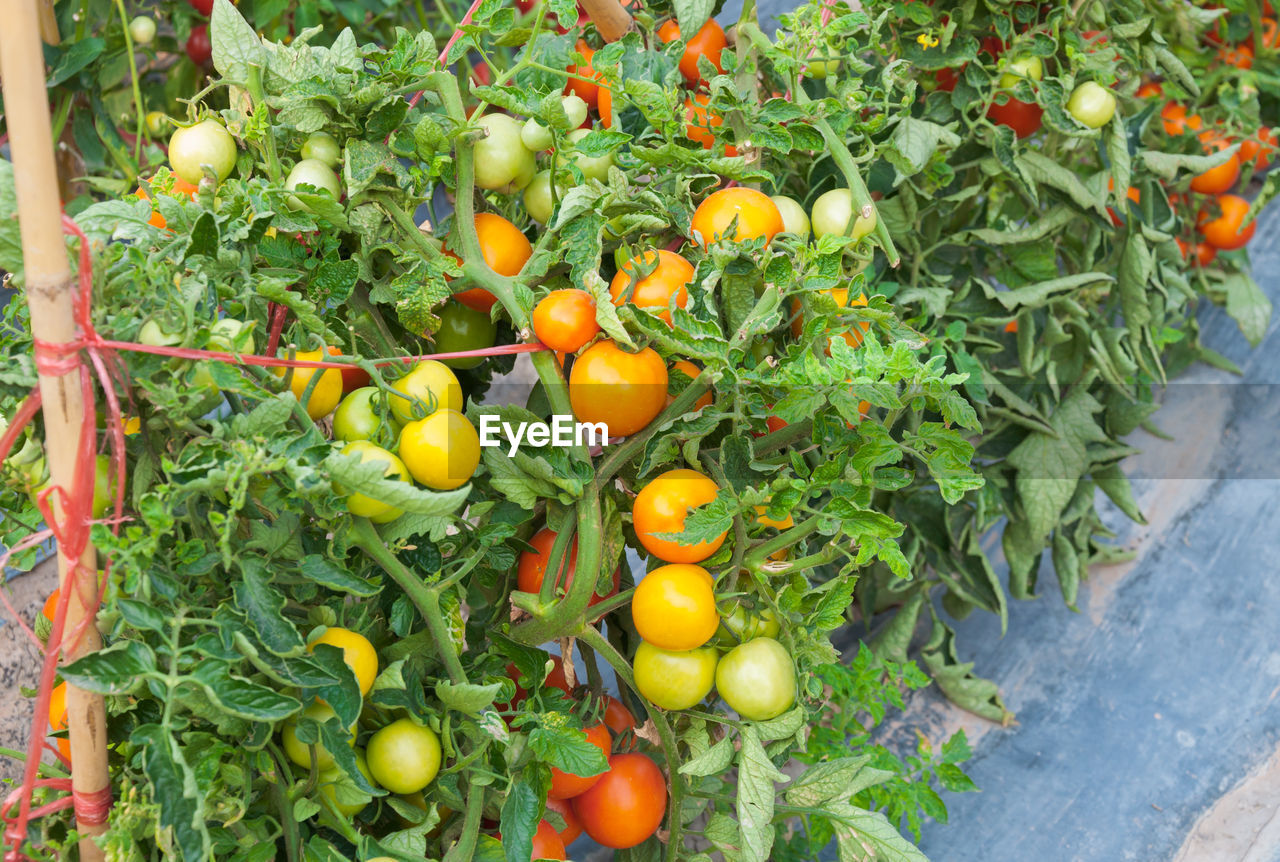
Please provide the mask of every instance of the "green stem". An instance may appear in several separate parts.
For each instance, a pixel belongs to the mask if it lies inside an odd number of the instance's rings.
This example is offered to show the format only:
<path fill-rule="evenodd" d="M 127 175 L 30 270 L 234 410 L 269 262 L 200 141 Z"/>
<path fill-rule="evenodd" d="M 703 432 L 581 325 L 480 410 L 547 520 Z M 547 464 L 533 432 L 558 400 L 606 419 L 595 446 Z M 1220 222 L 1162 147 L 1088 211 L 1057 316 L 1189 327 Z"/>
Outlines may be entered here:
<path fill-rule="evenodd" d="M 274 184 L 278 184 L 282 181 L 283 172 L 280 162 L 272 125 L 265 123 L 264 141 L 266 149 L 268 175 Z M 250 66 L 247 88 L 253 100 L 255 110 L 268 111 L 262 80 L 262 68 L 255 66 Z"/>
<path fill-rule="evenodd" d="M 115 4 L 120 17 L 124 34 L 126 53 L 128 58 L 131 77 L 131 81 L 136 117 L 136 133 L 134 149 L 134 161 L 135 165 L 140 161 L 142 144 L 145 128 L 145 117 L 144 104 L 141 94 L 136 59 L 126 11 L 123 0 L 116 0 Z M 131 180 L 136 173 L 128 175 Z"/>
<path fill-rule="evenodd" d="M 594 483 L 597 489 L 603 489 L 620 469 L 637 454 L 665 423 L 687 412 L 701 396 L 711 389 L 713 382 L 711 374 L 705 371 L 694 378 L 679 396 L 643 430 L 628 438 L 602 461 L 597 471 Z"/>
<path fill-rule="evenodd" d="M 371 556 L 403 590 L 425 621 L 452 682 L 456 684 L 466 684 L 467 678 L 444 621 L 440 606 L 438 589 L 426 584 L 405 566 L 386 546 L 366 518 L 354 518 L 353 543 Z"/>
<path fill-rule="evenodd" d="M 755 572 L 773 553 L 790 547 L 817 530 L 820 520 L 818 516 L 814 516 L 782 532 L 752 549 L 743 560 L 743 567 Z"/>
<path fill-rule="evenodd" d="M 268 782 L 271 786 L 271 795 L 279 813 L 288 862 L 298 862 L 299 857 L 298 853 L 300 842 L 298 825 L 293 815 L 293 807 L 284 791 L 288 785 L 281 781 Z M 272 755 L 276 762 L 276 769 L 280 771 L 283 759 L 272 744 Z"/>
<path fill-rule="evenodd" d="M 512 602 L 533 614 L 533 618 L 513 628 L 509 636 L 522 643 L 534 646 L 566 636 L 580 636 L 592 627 L 583 624 L 590 600 L 594 597 L 602 558 L 602 526 L 600 498 L 597 493 L 587 493 L 579 500 L 577 529 L 578 549 L 574 579 L 563 599 L 547 604 L 539 602 L 518 602 L 514 596 Z"/>
<path fill-rule="evenodd" d="M 478 836 L 485 798 L 484 788 L 471 786 L 466 802 L 466 809 L 461 833 L 457 842 L 444 857 L 444 862 L 469 862 L 473 857 Z"/>

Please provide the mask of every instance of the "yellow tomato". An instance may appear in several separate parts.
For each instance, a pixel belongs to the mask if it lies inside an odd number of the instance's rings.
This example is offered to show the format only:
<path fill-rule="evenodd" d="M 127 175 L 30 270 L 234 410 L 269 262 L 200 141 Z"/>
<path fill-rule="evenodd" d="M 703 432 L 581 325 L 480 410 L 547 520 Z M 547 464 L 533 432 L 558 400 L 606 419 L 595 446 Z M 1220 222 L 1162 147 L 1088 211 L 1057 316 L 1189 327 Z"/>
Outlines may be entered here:
<path fill-rule="evenodd" d="M 399 438 L 399 454 L 410 473 L 418 483 L 436 490 L 452 490 L 468 482 L 474 474 L 480 462 L 480 444 L 477 432 L 466 417 L 455 409 L 441 409 L 424 418 L 411 422 L 404 427 Z"/>
<path fill-rule="evenodd" d="M 395 382 L 391 387 L 404 396 L 392 396 L 389 400 L 392 411 L 402 422 L 409 422 L 424 416 L 423 410 L 430 412 L 447 409 L 460 412 L 463 408 L 463 394 L 458 380 L 453 371 L 441 362 L 434 360 L 424 360 L 416 365 L 409 373 Z M 429 407 L 418 406 L 413 399 L 423 402 Z"/>
<path fill-rule="evenodd" d="M 307 413 L 314 420 L 322 419 L 336 408 L 342 396 L 342 381 L 341 372 L 337 369 L 323 369 L 308 367 L 298 367 L 291 370 L 290 387 L 296 398 L 302 402 L 308 385 L 315 374 L 320 371 L 320 377 L 304 405 Z M 323 361 L 327 358 L 320 349 L 313 351 L 297 351 L 295 358 L 302 361 Z M 275 368 L 274 373 L 278 376 L 284 377 L 288 371 L 284 368 Z"/>
<path fill-rule="evenodd" d="M 378 659 L 376 651 L 368 639 L 356 632 L 340 627 L 330 627 L 320 636 L 312 641 L 308 646 L 308 652 L 314 651 L 315 647 L 322 643 L 342 649 L 344 662 L 351 668 L 356 678 L 362 697 L 370 691 L 378 672 Z"/>

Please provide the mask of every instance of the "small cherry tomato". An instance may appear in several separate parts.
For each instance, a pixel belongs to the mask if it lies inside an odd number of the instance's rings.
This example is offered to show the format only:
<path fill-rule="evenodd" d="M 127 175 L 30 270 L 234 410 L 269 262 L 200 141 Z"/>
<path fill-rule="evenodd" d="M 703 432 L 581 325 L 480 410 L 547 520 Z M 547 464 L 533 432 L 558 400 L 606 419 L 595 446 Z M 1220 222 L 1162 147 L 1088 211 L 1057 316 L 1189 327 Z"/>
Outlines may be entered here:
<path fill-rule="evenodd" d="M 212 48 L 207 25 L 202 23 L 193 26 L 185 46 L 186 53 L 193 64 L 202 68 L 209 66 L 212 58 Z"/>
<path fill-rule="evenodd" d="M 148 16 L 138 15 L 131 20 L 128 27 L 131 39 L 135 44 L 142 45 L 150 44 L 154 40 L 157 30 L 155 20 Z"/>
<path fill-rule="evenodd" d="M 1245 225 L 1244 221 L 1250 206 L 1248 201 L 1236 195 L 1224 194 L 1216 197 L 1216 205 L 1219 213 L 1215 218 L 1207 211 L 1200 211 L 1198 218 L 1198 226 L 1208 244 L 1218 250 L 1234 250 L 1244 247 L 1252 238 L 1257 226 L 1255 221 Z"/>
<path fill-rule="evenodd" d="M 342 450 L 343 455 L 359 456 L 361 463 L 381 463 L 385 465 L 384 474 L 386 478 L 405 482 L 409 482 L 409 474 L 404 463 L 393 453 L 367 440 L 357 440 L 347 444 Z M 347 506 L 352 515 L 366 518 L 375 523 L 389 523 L 404 514 L 402 510 L 388 503 L 361 493 L 352 493 L 347 498 Z"/>
<path fill-rule="evenodd" d="M 480 457 L 479 437 L 469 420 L 460 412 L 450 409 L 438 409 L 425 418 L 411 422 L 402 429 L 399 441 L 399 453 L 410 473 L 418 483 L 436 490 L 452 490 L 470 481 L 479 465 Z"/>
<path fill-rule="evenodd" d="M 1115 113 L 1117 102 L 1115 95 L 1108 89 L 1092 81 L 1087 81 L 1078 85 L 1070 96 L 1066 108 L 1077 121 L 1091 129 L 1097 129 L 1110 122 Z"/>
<path fill-rule="evenodd" d="M 666 782 L 661 772 L 651 759 L 642 754 L 626 753 L 611 756 L 609 772 L 589 790 L 573 800 L 573 808 L 588 835 L 599 844 L 609 848 L 622 849 L 638 845 L 655 833 L 662 822 L 667 802 Z"/>
<path fill-rule="evenodd" d="M 1217 51 L 1217 58 L 1222 64 L 1235 67 L 1242 70 L 1250 69 L 1254 61 L 1254 50 L 1252 45 L 1247 42 L 1242 42 L 1234 46 L 1224 46 Z"/>
<path fill-rule="evenodd" d="M 357 680 L 362 696 L 367 695 L 375 681 L 378 671 L 378 658 L 375 648 L 365 636 L 349 629 L 338 627 L 328 627 L 320 636 L 310 641 L 307 648 L 308 652 L 312 652 L 318 646 L 324 644 L 342 649 L 344 662 L 350 667 Z"/>
<path fill-rule="evenodd" d="M 580 776 L 552 767 L 552 783 L 547 795 L 549 799 L 568 799 L 578 796 L 591 788 L 603 777 L 604 772 L 589 776 Z M 585 729 L 587 742 L 599 748 L 607 760 L 611 752 L 612 739 L 608 730 L 604 723 Z"/>
<path fill-rule="evenodd" d="M 560 289 L 551 292 L 535 306 L 532 317 L 534 332 L 540 342 L 558 352 L 575 353 L 600 331 L 595 317 L 596 303 L 590 293 L 580 289 Z"/>
<path fill-rule="evenodd" d="M 497 326 L 488 313 L 478 311 L 451 299 L 438 311 L 441 323 L 434 336 L 434 348 L 437 353 L 449 353 L 485 349 L 495 346 L 497 335 Z M 484 361 L 483 357 L 440 359 L 446 366 L 456 369 L 468 369 L 477 367 Z"/>
<path fill-rule="evenodd" d="M 622 266 L 610 283 L 610 292 L 615 306 L 620 306 L 627 302 L 650 311 L 663 319 L 668 325 L 672 325 L 670 305 L 674 296 L 676 307 L 685 308 L 688 303 L 687 285 L 693 282 L 695 270 L 692 264 L 682 256 L 664 249 L 646 251 L 636 256 Z"/>
<path fill-rule="evenodd" d="M 390 396 L 389 401 L 392 412 L 403 423 L 426 416 L 439 409 L 462 410 L 464 406 L 461 386 L 455 374 L 446 365 L 436 360 L 423 360 L 416 364 L 411 371 L 392 384 L 392 389 L 401 394 Z"/>
<path fill-rule="evenodd" d="M 335 762 L 332 754 L 317 740 L 313 759 L 310 746 L 301 742 L 297 737 L 296 732 L 298 717 L 286 720 L 281 736 L 282 747 L 290 760 L 296 765 L 305 769 L 312 767 L 314 759 L 315 768 L 321 772 L 333 768 Z M 332 708 L 326 704 L 317 702 L 304 709 L 299 717 L 309 718 L 322 724 L 337 716 Z M 350 739 L 350 744 L 354 746 L 355 739 L 353 735 Z"/>
<path fill-rule="evenodd" d="M 721 547 L 727 535 L 727 531 L 712 541 L 681 545 L 669 540 L 658 538 L 657 534 L 683 533 L 688 510 L 715 500 L 719 489 L 715 482 L 706 476 L 691 469 L 674 469 L 664 473 L 649 482 L 638 494 L 633 505 L 633 523 L 638 540 L 650 554 L 667 563 L 697 563 L 709 558 Z"/>
<path fill-rule="evenodd" d="M 636 650 L 633 667 L 636 689 L 651 703 L 665 710 L 680 710 L 689 709 L 704 699 L 713 687 L 718 656 L 714 647 L 702 647 L 687 651 L 667 651 L 642 640 Z"/>
<path fill-rule="evenodd" d="M 213 0 L 188 0 L 190 5 L 201 14 L 207 17 L 211 15 L 213 4 Z"/>
<path fill-rule="evenodd" d="M 1005 69 L 999 80 L 999 87 L 1003 89 L 1011 89 L 1016 86 L 1017 82 L 1024 79 L 1035 81 L 1040 81 L 1043 76 L 1043 64 L 1040 58 L 1035 56 L 1024 56 L 1011 60 L 1006 64 Z"/>
<path fill-rule="evenodd" d="M 1270 164 L 1271 160 L 1280 144 L 1280 140 L 1269 127 L 1259 127 L 1258 132 L 1253 136 L 1242 141 L 1238 155 L 1241 165 L 1252 162 L 1256 171 L 1265 170 Z"/>
<path fill-rule="evenodd" d="M 725 32 L 718 22 L 709 18 L 695 35 L 689 39 L 679 62 L 679 70 L 689 84 L 696 85 L 702 79 L 698 59 L 704 56 L 718 72 L 723 72 L 720 60 L 723 51 L 727 45 L 727 38 Z M 677 22 L 673 19 L 664 23 L 657 31 L 658 38 L 666 44 L 681 39 L 681 32 Z"/>
<path fill-rule="evenodd" d="M 691 229 L 693 235 L 705 248 L 718 239 L 727 239 L 738 242 L 764 237 L 766 244 L 783 229 L 782 218 L 777 206 L 769 197 L 754 189 L 742 187 L 735 187 L 714 192 L 698 205 L 692 218 Z M 736 228 L 732 237 L 725 234 L 736 219 Z"/>
<path fill-rule="evenodd" d="M 775 638 L 780 631 L 780 623 L 770 608 L 762 607 L 758 610 L 749 610 L 739 601 L 735 601 L 733 608 L 729 614 L 721 619 L 722 642 L 741 643 L 761 637 Z"/>
<path fill-rule="evenodd" d="M 707 643 L 719 627 L 720 620 L 715 600 L 713 579 L 702 566 L 687 564 L 670 564 L 651 571 L 641 579 L 632 598 L 631 613 L 637 631 L 644 640 L 664 650 L 675 651 L 692 650 Z"/>
<path fill-rule="evenodd" d="M 794 234 L 802 241 L 807 241 L 810 235 L 811 229 L 810 219 L 799 202 L 787 196 L 775 195 L 770 198 L 777 207 L 781 216 L 783 224 L 783 232 Z"/>
<path fill-rule="evenodd" d="M 570 401 L 576 416 L 580 422 L 606 425 L 610 437 L 629 436 L 646 427 L 662 410 L 666 403 L 668 376 L 666 366 L 656 351 L 647 347 L 636 353 L 627 353 L 610 340 L 596 342 L 585 350 L 574 363 L 570 374 L 569 389 Z"/>
<path fill-rule="evenodd" d="M 818 292 L 830 297 L 840 309 L 867 305 L 868 301 L 864 293 L 850 300 L 848 288 L 830 288 Z M 870 321 L 858 321 L 856 327 L 850 327 L 840 334 L 846 343 L 855 348 L 859 347 L 864 339 L 864 333 L 870 330 Z M 803 330 L 801 302 L 797 299 L 792 304 L 793 317 L 791 325 L 793 336 L 799 338 Z M 771 431 L 776 430 L 769 421 L 777 417 L 769 417 L 765 420 Z"/>
<path fill-rule="evenodd" d="M 1235 184 L 1240 174 L 1240 160 L 1238 155 L 1232 155 L 1228 160 L 1217 166 L 1209 169 L 1193 178 L 1190 183 L 1190 189 L 1195 192 L 1203 194 L 1219 194 L 1229 191 Z M 1206 150 L 1215 149 L 1219 150 L 1226 149 L 1229 145 L 1227 141 L 1217 138 L 1206 145 Z"/>
<path fill-rule="evenodd" d="M 422 790 L 435 779 L 441 765 L 442 753 L 439 737 L 430 728 L 416 724 L 410 718 L 401 718 L 375 732 L 367 744 L 366 755 L 370 772 L 379 785 L 397 794 L 411 794 Z"/>
<path fill-rule="evenodd" d="M 715 136 L 712 130 L 723 125 L 723 117 L 708 107 L 709 97 L 707 93 L 695 93 L 685 100 L 686 136 L 702 145 L 704 149 L 711 150 L 715 143 Z M 725 144 L 725 152 L 726 156 L 736 156 L 738 151 L 732 144 Z"/>
<path fill-rule="evenodd" d="M 1159 82 L 1151 81 L 1147 81 L 1140 86 L 1135 95 L 1140 99 L 1146 99 L 1159 97 L 1163 95 L 1163 87 Z"/>
<path fill-rule="evenodd" d="M 210 166 L 219 182 L 226 179 L 235 165 L 237 156 L 237 147 L 234 139 L 224 126 L 211 118 L 195 124 L 175 130 L 169 142 L 168 156 L 173 171 L 186 182 L 196 187 L 204 176 L 204 165 Z"/>
<path fill-rule="evenodd" d="M 476 123 L 486 134 L 474 144 L 475 184 L 482 189 L 511 193 L 527 186 L 536 172 L 535 155 L 521 141 L 521 123 L 506 114 L 489 114 L 480 118 Z"/>
<path fill-rule="evenodd" d="M 1199 115 L 1188 115 L 1186 107 L 1170 101 L 1162 108 L 1161 115 L 1165 132 L 1169 135 L 1181 135 L 1188 131 L 1198 131 L 1202 126 L 1203 121 Z"/>
<path fill-rule="evenodd" d="M 1026 102 L 1010 97 L 1001 103 L 1002 96 L 998 96 L 988 108 L 987 115 L 994 123 L 1011 128 L 1019 139 L 1027 138 L 1039 130 L 1042 124 L 1043 109 L 1038 104 Z"/>
<path fill-rule="evenodd" d="M 338 141 L 331 135 L 322 131 L 318 131 L 309 135 L 303 144 L 300 153 L 303 160 L 312 160 L 319 161 L 331 168 L 335 168 L 342 162 L 342 148 Z"/>
<path fill-rule="evenodd" d="M 569 160 L 578 167 L 586 179 L 593 179 L 603 182 L 607 180 L 610 167 L 614 164 L 614 157 L 612 152 L 599 156 L 591 156 L 577 150 L 576 145 L 592 132 L 587 129 L 576 129 L 568 133 L 567 141 L 575 147 L 568 154 Z"/>
<path fill-rule="evenodd" d="M 562 199 L 567 189 L 557 183 L 554 198 L 552 192 L 552 175 L 548 168 L 537 173 L 528 186 L 524 189 L 522 199 L 526 211 L 532 220 L 542 225 L 549 224 L 554 213 L 554 208 L 556 201 Z"/>
<path fill-rule="evenodd" d="M 1176 241 L 1184 259 L 1188 259 L 1194 252 L 1194 262 L 1196 266 L 1201 268 L 1209 266 L 1217 256 L 1217 249 L 1205 242 L 1196 242 L 1193 250 L 1191 245 L 1179 237 Z"/>
<path fill-rule="evenodd" d="M 855 219 L 851 190 L 846 188 L 837 188 L 824 193 L 814 202 L 811 213 L 811 224 L 815 240 L 827 235 L 844 236 L 860 239 L 870 234 L 875 230 L 878 220 L 875 208 L 871 207 L 867 216 L 864 209 L 858 212 Z"/>
<path fill-rule="evenodd" d="M 310 396 L 304 403 L 308 415 L 315 420 L 322 419 L 336 408 L 342 397 L 342 378 L 338 369 L 323 369 L 311 367 L 295 367 L 291 369 L 290 386 L 291 390 L 299 401 L 303 401 L 308 386 L 313 376 L 319 373 L 320 379 L 312 389 Z M 294 357 L 297 361 L 316 362 L 325 361 L 326 353 L 319 350 L 297 351 Z M 281 377 L 286 376 L 286 368 L 273 368 L 273 373 Z"/>
<path fill-rule="evenodd" d="M 716 669 L 716 688 L 725 702 L 743 718 L 752 721 L 763 721 L 776 718 L 795 704 L 797 688 L 794 666 L 791 655 L 782 644 L 770 637 L 758 637 L 733 648 L 720 661 Z"/>

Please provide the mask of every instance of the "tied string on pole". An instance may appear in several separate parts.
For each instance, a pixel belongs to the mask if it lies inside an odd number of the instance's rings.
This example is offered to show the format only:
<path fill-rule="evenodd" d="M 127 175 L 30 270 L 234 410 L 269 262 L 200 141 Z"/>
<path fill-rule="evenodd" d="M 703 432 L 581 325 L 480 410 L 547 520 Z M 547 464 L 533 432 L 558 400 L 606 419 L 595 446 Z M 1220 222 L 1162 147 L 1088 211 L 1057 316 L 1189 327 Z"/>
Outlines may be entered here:
<path fill-rule="evenodd" d="M 91 509 L 96 470 L 96 410 L 85 410 L 70 492 L 54 484 L 38 493 L 35 502 L 48 527 L 28 536 L 0 554 L 0 571 L 15 555 L 54 539 L 61 554 L 76 567 L 67 584 L 78 586 L 96 581 L 81 569 L 93 523 L 108 524 L 115 535 L 125 520 L 123 513 L 126 472 L 123 410 L 115 387 L 127 388 L 127 374 L 119 352 L 138 352 L 178 358 L 281 368 L 346 369 L 358 363 L 337 361 L 316 361 L 165 346 L 152 346 L 103 338 L 91 323 L 92 265 L 90 243 L 73 219 L 63 215 L 64 232 L 79 240 L 78 283 L 73 303 L 78 335 L 72 342 L 52 343 L 34 339 L 36 368 L 43 377 L 78 374 L 84 404 L 93 406 L 95 378 L 104 395 L 110 462 L 116 480 L 112 517 L 94 520 Z M 70 778 L 38 776 L 44 750 L 51 750 L 68 769 L 71 764 L 46 741 L 46 722 L 59 660 L 65 645 L 77 643 L 89 626 L 94 624 L 108 582 L 111 560 L 106 558 L 92 594 L 77 596 L 85 614 L 72 631 L 65 631 L 67 611 L 74 588 L 60 591 L 49 640 L 44 645 L 1 590 L 0 601 L 43 656 L 23 779 L 0 803 L 4 831 L 0 846 L 4 862 L 27 862 L 22 849 L 30 820 L 72 807 L 80 824 L 97 826 L 107 821 L 113 803 L 110 786 L 92 794 L 73 790 Z M 479 358 L 550 350 L 545 345 L 535 342 L 503 345 L 483 349 L 370 360 L 376 368 L 427 360 Z M 22 433 L 43 405 L 38 386 L 27 396 L 0 439 L 0 462 L 6 460 Z M 269 354 L 276 351 L 287 313 L 287 306 L 272 304 Z M 32 809 L 33 792 L 38 788 L 67 792 L 69 795 Z"/>

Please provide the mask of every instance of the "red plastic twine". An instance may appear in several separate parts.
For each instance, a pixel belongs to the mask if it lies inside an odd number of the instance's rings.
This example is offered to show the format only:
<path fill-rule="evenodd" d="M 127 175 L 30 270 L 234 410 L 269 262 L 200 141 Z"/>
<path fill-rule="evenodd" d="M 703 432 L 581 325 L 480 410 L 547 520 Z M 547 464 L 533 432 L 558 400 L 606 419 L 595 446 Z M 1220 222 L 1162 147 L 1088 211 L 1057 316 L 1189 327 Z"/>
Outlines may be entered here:
<path fill-rule="evenodd" d="M 76 566 L 88 548 L 92 523 L 109 524 L 114 534 L 122 523 L 126 473 L 123 413 L 115 387 L 127 384 L 127 375 L 117 352 L 140 352 L 173 357 L 257 366 L 338 369 L 353 367 L 351 362 L 315 361 L 141 344 L 104 339 L 96 332 L 91 320 L 92 264 L 88 239 L 70 217 L 63 215 L 63 231 L 79 239 L 78 286 L 73 303 L 78 335 L 72 342 L 55 343 L 34 339 L 36 368 L 42 376 L 79 375 L 84 413 L 70 493 L 59 485 L 45 488 L 35 501 L 48 526 L 0 553 L 0 570 L 5 569 L 13 556 L 53 538 L 62 557 Z M 61 590 L 48 643 L 43 645 L 29 625 L 22 619 L 4 591 L 0 591 L 0 602 L 44 655 L 22 782 L 0 802 L 0 820 L 4 821 L 3 862 L 25 862 L 29 859 L 21 850 L 31 820 L 72 807 L 81 826 L 105 824 L 112 806 L 111 787 L 88 793 L 74 790 L 69 778 L 38 778 L 40 762 L 46 748 L 62 759 L 62 755 L 46 743 L 49 703 L 63 646 L 76 643 L 95 619 L 104 594 L 110 559 L 103 560 L 103 575 L 90 595 L 77 596 L 86 614 L 73 631 L 64 631 L 72 589 Z M 96 469 L 95 379 L 104 394 L 109 456 L 116 480 L 113 516 L 96 522 L 90 517 Z M 539 342 L 496 346 L 484 349 L 371 360 L 376 367 L 431 359 L 466 359 L 549 350 Z M 24 401 L 0 440 L 0 461 L 4 461 L 43 402 L 38 386 Z M 268 352 L 274 353 L 287 316 L 287 307 L 273 304 Z M 36 787 L 70 793 L 33 810 L 32 800 Z M 94 583 L 94 574 L 75 570 L 68 584 Z M 482 0 L 475 0 L 462 23 L 468 23 Z M 59 506 L 53 506 L 52 495 L 58 495 Z"/>

